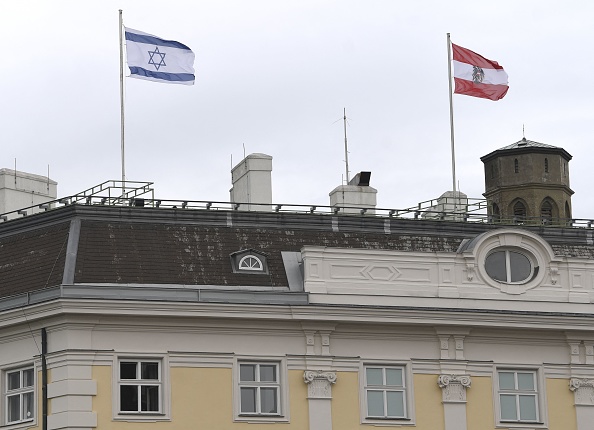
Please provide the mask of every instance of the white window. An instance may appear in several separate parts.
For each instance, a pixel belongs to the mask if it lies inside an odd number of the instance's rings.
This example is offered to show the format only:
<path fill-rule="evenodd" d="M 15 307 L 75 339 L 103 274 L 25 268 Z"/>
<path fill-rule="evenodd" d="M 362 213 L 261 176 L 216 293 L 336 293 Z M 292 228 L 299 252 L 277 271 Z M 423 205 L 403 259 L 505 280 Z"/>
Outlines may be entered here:
<path fill-rule="evenodd" d="M 279 364 L 272 362 L 239 362 L 239 415 L 275 416 L 281 415 L 281 389 L 279 369 Z"/>
<path fill-rule="evenodd" d="M 532 370 L 506 370 L 497 371 L 498 382 L 499 418 L 500 422 L 537 423 L 540 421 L 539 414 L 539 398 L 537 377 L 537 373 Z"/>
<path fill-rule="evenodd" d="M 21 422 L 30 421 L 34 419 L 35 406 L 34 401 L 34 371 L 33 367 L 28 367 L 24 368 L 10 370 L 5 372 L 5 398 L 6 424 L 12 424 Z"/>
<path fill-rule="evenodd" d="M 163 395 L 161 361 L 148 359 L 139 360 L 127 359 L 121 359 L 118 363 L 119 414 L 158 414 L 162 413 Z"/>
<path fill-rule="evenodd" d="M 261 260 L 257 257 L 253 255 L 248 255 L 241 258 L 238 265 L 240 270 L 257 271 L 263 271 L 263 265 Z"/>
<path fill-rule="evenodd" d="M 364 386 L 366 405 L 366 417 L 369 419 L 407 419 L 407 399 L 406 372 L 404 366 L 379 366 L 369 365 L 364 368 Z"/>

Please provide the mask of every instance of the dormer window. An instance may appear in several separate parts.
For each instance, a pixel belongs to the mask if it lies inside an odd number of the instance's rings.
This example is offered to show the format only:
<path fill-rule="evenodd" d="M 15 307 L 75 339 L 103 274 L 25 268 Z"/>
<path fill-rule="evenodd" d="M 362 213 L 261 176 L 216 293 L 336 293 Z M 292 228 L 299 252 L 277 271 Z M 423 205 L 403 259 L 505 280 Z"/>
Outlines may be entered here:
<path fill-rule="evenodd" d="M 263 271 L 263 265 L 261 259 L 256 256 L 252 255 L 248 255 L 243 257 L 239 260 L 238 269 L 242 270 L 255 271 Z"/>
<path fill-rule="evenodd" d="M 259 274 L 268 274 L 267 259 L 266 254 L 253 249 L 244 250 L 238 251 L 230 255 L 232 268 L 234 273 Z"/>

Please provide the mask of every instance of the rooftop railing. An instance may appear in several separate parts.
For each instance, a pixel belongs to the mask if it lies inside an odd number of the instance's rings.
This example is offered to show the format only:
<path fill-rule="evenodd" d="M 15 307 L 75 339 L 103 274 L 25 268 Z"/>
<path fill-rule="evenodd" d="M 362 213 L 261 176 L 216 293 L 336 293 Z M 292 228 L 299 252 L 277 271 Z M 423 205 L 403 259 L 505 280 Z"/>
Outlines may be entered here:
<path fill-rule="evenodd" d="M 0 214 L 0 222 L 23 217 L 73 204 L 113 206 L 186 210 L 233 211 L 251 211 L 281 213 L 299 213 L 323 215 L 359 216 L 389 218 L 420 219 L 428 220 L 498 224 L 537 225 L 556 227 L 593 228 L 594 220 L 584 219 L 549 217 L 531 217 L 523 216 L 505 217 L 488 213 L 486 199 L 442 197 L 421 202 L 414 206 L 402 209 L 384 208 L 368 208 L 348 205 L 338 206 L 292 204 L 268 204 L 248 202 L 235 202 L 155 199 L 151 182 L 139 182 L 110 180 L 74 195 Z"/>

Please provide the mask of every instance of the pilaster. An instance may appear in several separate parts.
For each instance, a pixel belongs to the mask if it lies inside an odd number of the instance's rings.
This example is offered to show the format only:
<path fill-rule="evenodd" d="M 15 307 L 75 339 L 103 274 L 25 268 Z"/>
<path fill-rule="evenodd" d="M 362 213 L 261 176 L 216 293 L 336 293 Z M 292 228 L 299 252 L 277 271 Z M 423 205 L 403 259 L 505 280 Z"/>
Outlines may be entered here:
<path fill-rule="evenodd" d="M 337 377 L 335 371 L 304 371 L 304 381 L 308 386 L 309 420 L 309 430 L 332 430 L 332 412 L 331 408 L 332 390 L 332 385 L 336 383 Z"/>
<path fill-rule="evenodd" d="M 569 388 L 574 394 L 574 401 L 576 410 L 577 428 L 579 430 L 590 430 L 594 421 L 594 379 L 582 378 L 571 378 L 570 381 Z"/>
<path fill-rule="evenodd" d="M 445 430 L 467 430 L 466 417 L 466 391 L 471 385 L 471 379 L 470 375 L 441 374 L 438 378 L 437 382 L 442 391 L 442 400 L 444 408 Z"/>

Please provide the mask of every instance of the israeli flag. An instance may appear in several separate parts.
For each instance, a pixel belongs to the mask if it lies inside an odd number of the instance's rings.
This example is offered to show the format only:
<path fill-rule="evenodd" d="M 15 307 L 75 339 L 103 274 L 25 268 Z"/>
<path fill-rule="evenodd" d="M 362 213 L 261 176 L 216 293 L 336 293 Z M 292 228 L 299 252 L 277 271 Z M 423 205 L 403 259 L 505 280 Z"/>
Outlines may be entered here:
<path fill-rule="evenodd" d="M 130 72 L 130 77 L 159 82 L 193 85 L 195 80 L 194 70 L 193 66 L 195 55 L 189 47 L 176 41 L 165 40 L 150 34 L 124 27 L 125 33 L 127 61 Z"/>

